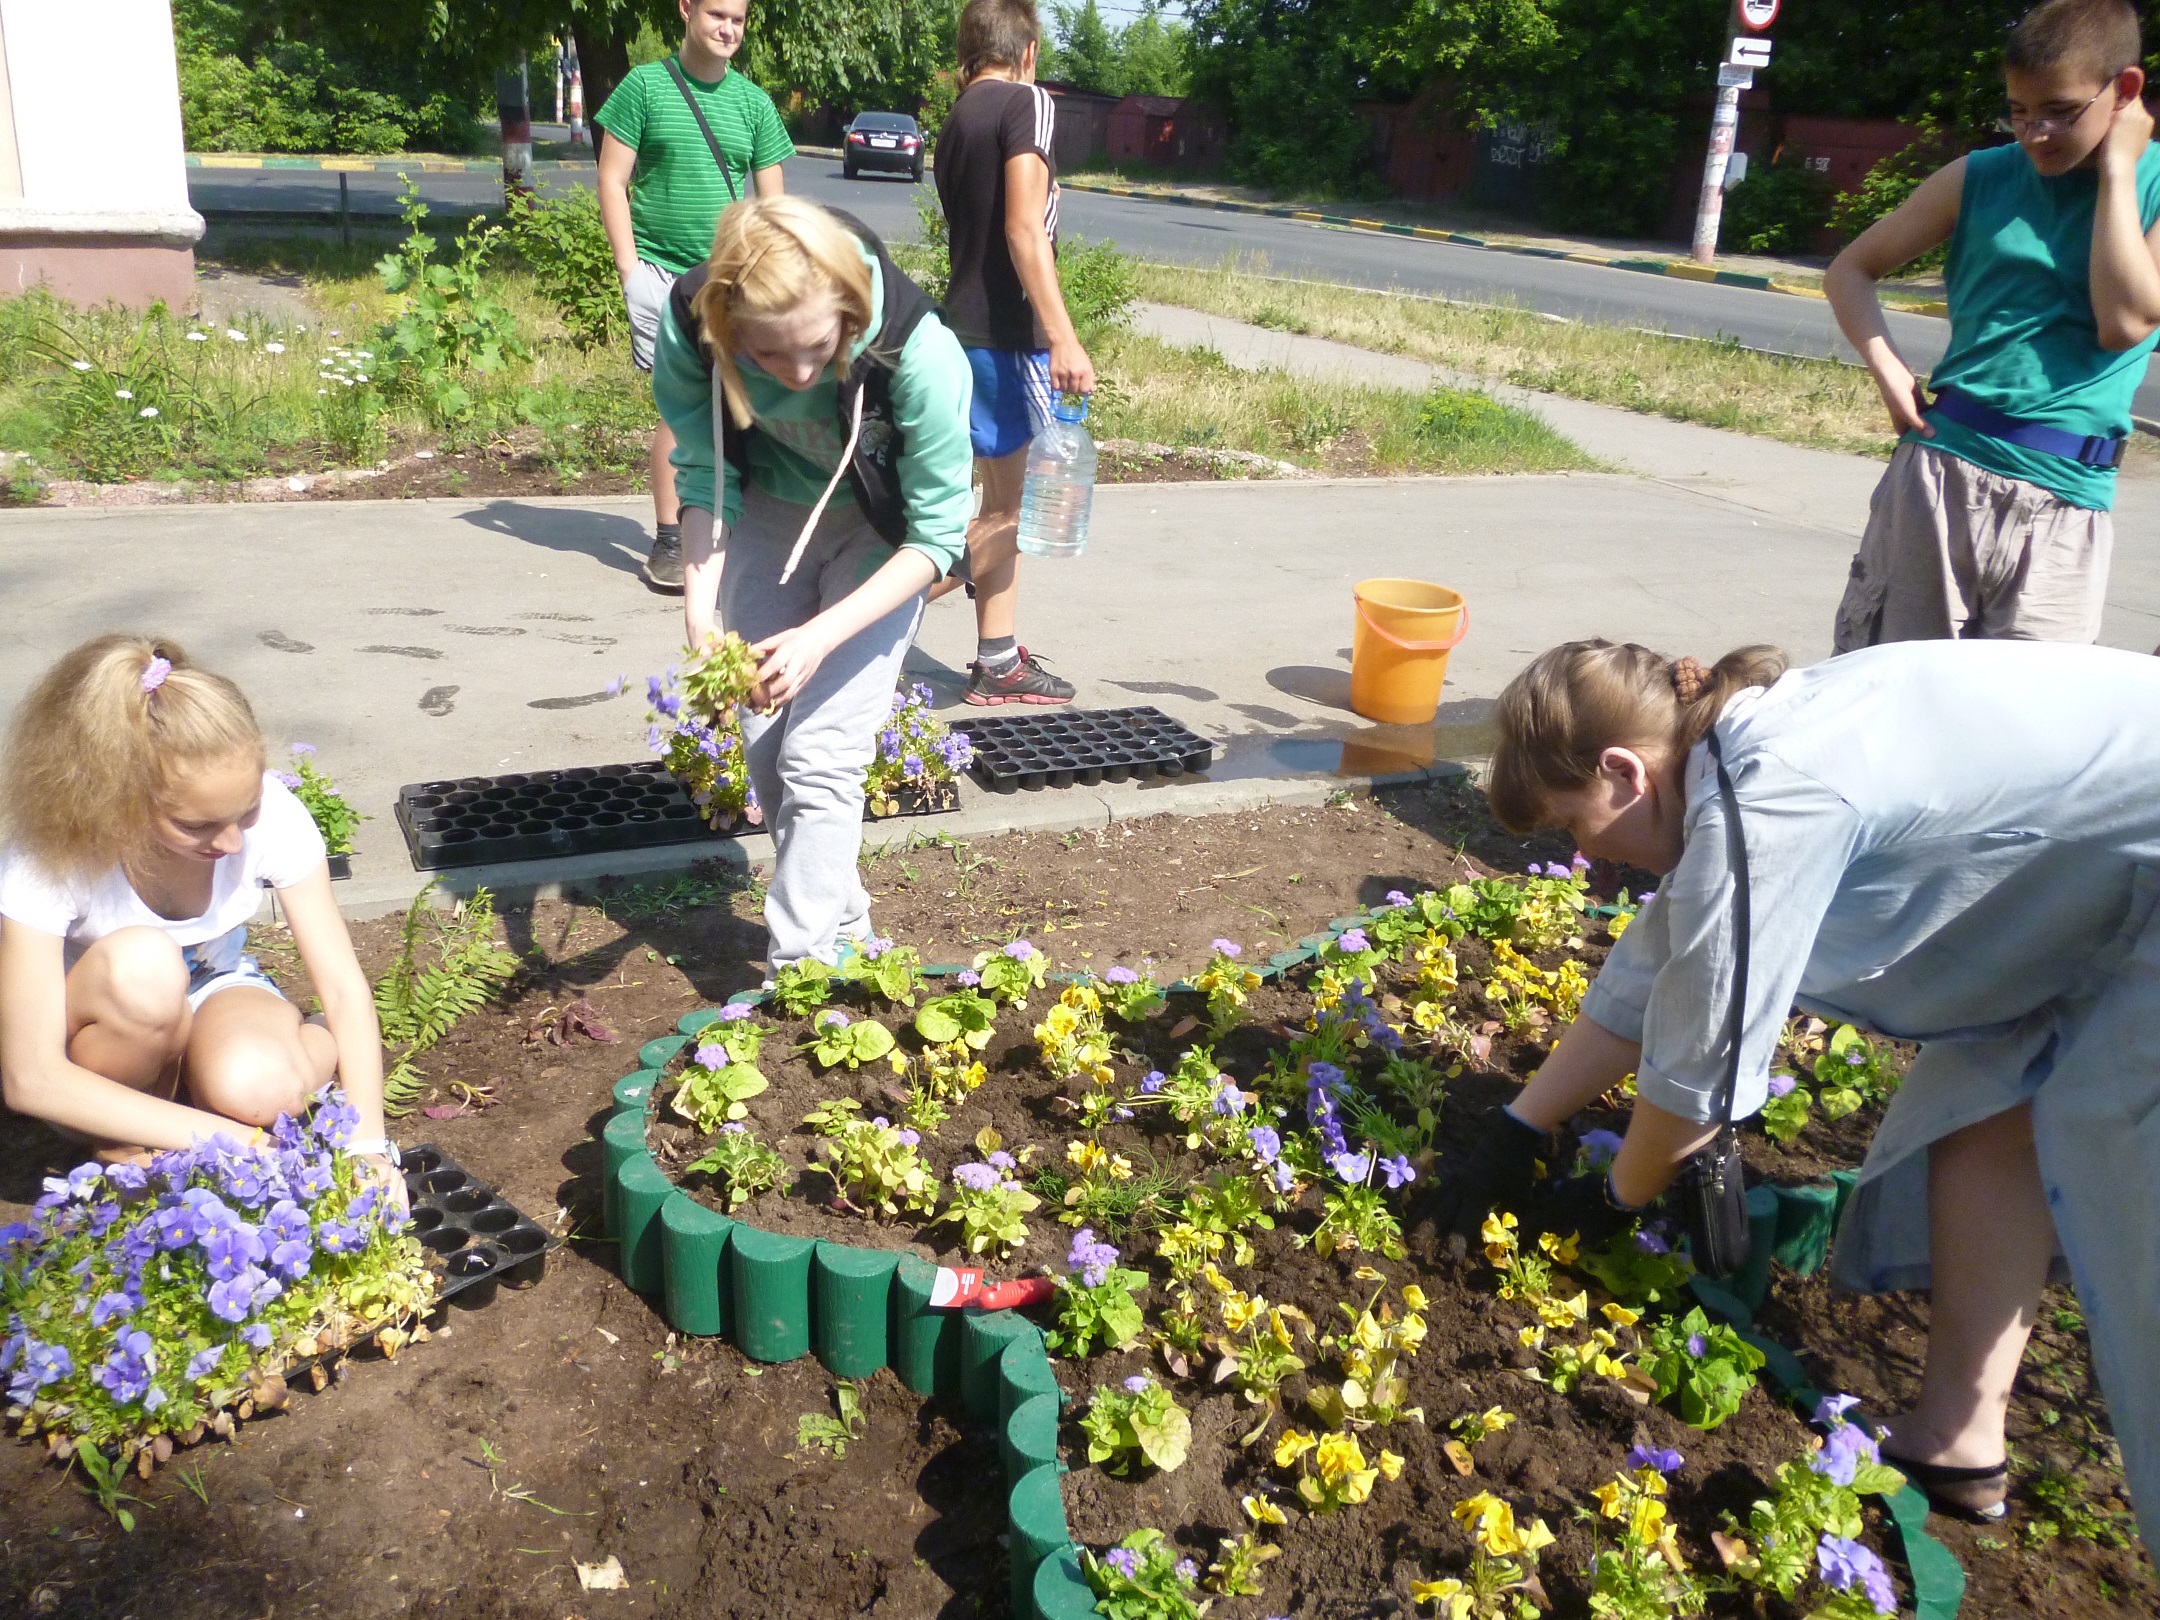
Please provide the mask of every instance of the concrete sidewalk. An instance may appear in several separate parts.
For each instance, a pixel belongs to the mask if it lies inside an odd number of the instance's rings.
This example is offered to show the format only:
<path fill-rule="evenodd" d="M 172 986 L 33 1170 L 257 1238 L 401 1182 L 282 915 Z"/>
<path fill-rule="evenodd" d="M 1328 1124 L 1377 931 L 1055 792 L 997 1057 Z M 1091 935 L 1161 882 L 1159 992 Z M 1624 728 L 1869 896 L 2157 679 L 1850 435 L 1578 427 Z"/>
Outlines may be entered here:
<path fill-rule="evenodd" d="M 958 816 L 883 824 L 873 841 L 948 828 L 966 837 L 1023 825 L 1078 825 L 1172 809 L 1222 809 L 1481 758 L 1491 700 L 1526 659 L 1557 641 L 1594 633 L 1708 657 L 1748 640 L 1779 641 L 1803 662 L 1821 657 L 1876 466 L 1593 407 L 1536 403 L 1603 460 L 1643 472 L 1511 478 L 1128 485 L 1100 489 L 1089 552 L 1074 561 L 1030 562 L 1023 576 L 1022 638 L 1078 683 L 1082 707 L 1154 704 L 1218 742 L 1208 779 L 996 797 L 967 784 Z M 643 674 L 663 668 L 680 649 L 680 606 L 637 580 L 650 509 L 644 498 L 309 503 L 0 513 L 0 578 L 17 632 L 0 647 L 0 705 L 10 709 L 49 661 L 86 636 L 114 628 L 156 629 L 242 683 L 276 749 L 304 739 L 369 820 L 342 900 L 358 915 L 400 905 L 419 887 L 390 811 L 401 783 L 644 758 Z M 1352 584 L 1387 575 L 1437 580 L 1466 592 L 1472 612 L 1434 728 L 1374 727 L 1347 710 Z M 2152 562 L 2160 483 L 2128 485 L 2108 640 L 2144 650 L 2160 636 L 2160 585 Z M 955 720 L 975 639 L 968 603 L 957 595 L 931 609 L 909 664 Z M 466 875 L 505 888 L 680 866 L 714 853 L 763 858 L 761 837 Z M 1371 378 L 1382 358 L 1260 332 L 1293 368 L 1348 365 Z M 1246 339 L 1216 322 L 1210 337 L 1229 354 Z M 638 677 L 620 697 L 606 691 L 615 675 Z"/>

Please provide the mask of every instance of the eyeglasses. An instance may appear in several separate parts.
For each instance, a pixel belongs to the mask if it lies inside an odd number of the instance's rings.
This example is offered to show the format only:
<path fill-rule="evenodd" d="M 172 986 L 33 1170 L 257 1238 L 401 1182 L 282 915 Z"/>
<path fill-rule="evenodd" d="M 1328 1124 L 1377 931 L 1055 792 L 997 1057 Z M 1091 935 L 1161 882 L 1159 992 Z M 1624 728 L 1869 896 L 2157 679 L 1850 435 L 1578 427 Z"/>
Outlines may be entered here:
<path fill-rule="evenodd" d="M 1996 120 L 1997 130 L 2014 135 L 2054 136 L 2066 132 L 2102 97 L 2115 88 L 2111 83 L 2072 113 L 2035 116 L 2020 116 L 2005 108 Z"/>

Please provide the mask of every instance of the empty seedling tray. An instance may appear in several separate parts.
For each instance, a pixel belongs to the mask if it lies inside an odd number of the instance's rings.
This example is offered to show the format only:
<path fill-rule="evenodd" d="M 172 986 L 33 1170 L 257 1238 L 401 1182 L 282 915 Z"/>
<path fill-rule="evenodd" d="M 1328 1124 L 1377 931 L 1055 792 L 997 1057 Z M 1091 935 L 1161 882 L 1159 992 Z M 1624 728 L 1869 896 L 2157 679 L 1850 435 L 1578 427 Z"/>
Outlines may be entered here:
<path fill-rule="evenodd" d="M 983 786 L 999 792 L 1138 780 L 1207 770 L 1213 759 L 1213 744 L 1150 705 L 1109 711 L 1056 711 L 968 720 L 966 728 L 974 749 L 972 771 Z"/>
<path fill-rule="evenodd" d="M 471 1176 L 434 1145 L 420 1145 L 402 1152 L 411 1216 L 408 1232 L 445 1262 L 439 1295 L 444 1301 L 461 1295 L 469 1308 L 490 1302 L 498 1286 L 527 1287 L 541 1279 L 547 1255 L 560 1241 L 514 1208 L 497 1191 Z"/>
<path fill-rule="evenodd" d="M 410 784 L 400 788 L 395 813 L 415 869 L 426 871 L 615 851 L 730 836 L 749 829 L 741 824 L 723 833 L 709 828 L 681 785 L 665 768 L 651 762 Z M 925 815 L 955 808 L 958 797 L 948 784 L 938 796 L 909 789 L 896 816 Z"/>
<path fill-rule="evenodd" d="M 680 784 L 662 767 L 649 763 L 469 778 L 413 784 L 400 788 L 395 813 L 416 869 L 421 871 L 605 852 L 713 837 Z"/>

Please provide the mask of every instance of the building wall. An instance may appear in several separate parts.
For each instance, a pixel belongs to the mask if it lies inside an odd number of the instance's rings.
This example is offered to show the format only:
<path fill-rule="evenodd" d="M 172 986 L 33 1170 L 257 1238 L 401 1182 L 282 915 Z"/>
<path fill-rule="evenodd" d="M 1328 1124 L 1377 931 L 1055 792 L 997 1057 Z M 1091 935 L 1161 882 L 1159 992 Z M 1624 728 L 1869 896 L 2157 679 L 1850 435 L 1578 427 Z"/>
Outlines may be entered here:
<path fill-rule="evenodd" d="M 83 305 L 113 300 L 139 308 L 158 298 L 178 309 L 193 303 L 193 249 L 204 224 L 189 204 L 171 17 L 167 0 L 100 0 L 93 5 L 37 0 L 0 0 L 0 67 L 4 67 L 6 103 L 0 122 L 0 292 L 16 292 L 44 282 L 58 295 Z"/>

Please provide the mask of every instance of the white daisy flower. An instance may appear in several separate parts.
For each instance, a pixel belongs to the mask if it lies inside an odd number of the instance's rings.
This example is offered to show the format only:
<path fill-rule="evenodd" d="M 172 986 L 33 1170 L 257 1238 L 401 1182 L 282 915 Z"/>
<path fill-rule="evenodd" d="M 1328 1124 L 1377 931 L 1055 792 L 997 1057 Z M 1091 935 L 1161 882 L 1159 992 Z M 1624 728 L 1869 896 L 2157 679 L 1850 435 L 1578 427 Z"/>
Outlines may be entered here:
<path fill-rule="evenodd" d="M 227 328 L 224 335 L 230 340 L 243 342 L 247 341 L 247 334 L 240 330 Z"/>
<path fill-rule="evenodd" d="M 72 369 L 82 373 L 93 369 L 92 363 L 84 360 L 79 360 L 71 363 Z"/>
<path fill-rule="evenodd" d="M 285 344 L 274 342 L 263 345 L 265 353 L 276 354 L 281 354 L 285 352 Z"/>
<path fill-rule="evenodd" d="M 209 340 L 209 334 L 203 331 L 191 330 L 185 334 L 186 340 L 192 342 L 205 342 Z"/>
<path fill-rule="evenodd" d="M 125 389 L 119 389 L 115 391 L 115 398 L 122 400 L 130 400 L 134 397 L 132 391 Z"/>
<path fill-rule="evenodd" d="M 160 413 L 156 407 L 150 407 L 146 406 L 138 412 L 139 417 L 146 419 L 157 417 Z"/>

